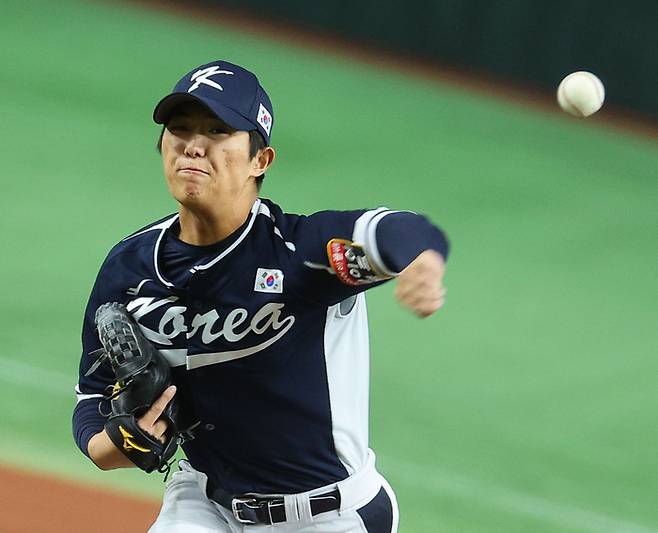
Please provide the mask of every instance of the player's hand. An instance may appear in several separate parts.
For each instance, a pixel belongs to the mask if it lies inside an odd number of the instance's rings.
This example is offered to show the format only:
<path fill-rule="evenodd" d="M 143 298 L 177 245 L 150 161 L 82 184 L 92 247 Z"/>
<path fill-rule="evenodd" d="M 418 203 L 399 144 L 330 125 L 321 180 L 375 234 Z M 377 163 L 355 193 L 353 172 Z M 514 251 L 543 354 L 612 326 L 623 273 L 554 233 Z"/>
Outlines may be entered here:
<path fill-rule="evenodd" d="M 172 385 L 167 388 L 138 421 L 137 423 L 139 427 L 157 439 L 161 442 L 165 443 L 165 436 L 168 426 L 167 422 L 160 419 L 160 417 L 175 394 L 176 392 L 176 387 Z"/>
<path fill-rule="evenodd" d="M 410 263 L 397 277 L 397 286 L 395 290 L 395 296 L 401 305 L 409 309 L 418 316 L 424 318 L 429 316 L 441 308 L 444 303 L 446 290 L 443 286 L 443 278 L 445 270 L 445 263 L 441 255 L 432 250 L 426 250 Z"/>

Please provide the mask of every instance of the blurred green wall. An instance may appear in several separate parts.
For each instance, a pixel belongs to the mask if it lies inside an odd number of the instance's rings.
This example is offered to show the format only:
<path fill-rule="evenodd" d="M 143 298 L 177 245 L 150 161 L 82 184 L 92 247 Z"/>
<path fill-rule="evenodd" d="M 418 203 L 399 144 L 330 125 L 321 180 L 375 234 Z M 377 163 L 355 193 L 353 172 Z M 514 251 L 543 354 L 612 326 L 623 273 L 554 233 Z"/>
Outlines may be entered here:
<path fill-rule="evenodd" d="M 258 21 L 280 19 L 300 23 L 308 30 L 316 29 L 387 49 L 411 54 L 425 59 L 552 89 L 568 73 L 577 70 L 591 70 L 601 77 L 607 89 L 609 102 L 622 107 L 646 112 L 658 118 L 657 32 L 658 4 L 655 0 L 630 0 L 623 2 L 604 0 L 412 0 L 385 2 L 374 0 L 315 2 L 296 0 L 273 2 L 266 0 L 201 0 L 202 4 L 235 8 L 251 12 Z"/>

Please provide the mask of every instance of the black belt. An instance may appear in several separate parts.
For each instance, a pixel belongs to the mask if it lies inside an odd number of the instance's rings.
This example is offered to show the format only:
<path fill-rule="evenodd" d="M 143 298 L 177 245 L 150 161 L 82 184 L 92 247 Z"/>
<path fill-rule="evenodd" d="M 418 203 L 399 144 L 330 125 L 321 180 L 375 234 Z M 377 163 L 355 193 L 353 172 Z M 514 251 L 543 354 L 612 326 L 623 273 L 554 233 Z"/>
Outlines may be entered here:
<path fill-rule="evenodd" d="M 206 491 L 209 498 L 231 511 L 236 520 L 243 524 L 264 524 L 269 525 L 288 521 L 283 497 L 264 497 L 251 494 L 237 495 L 231 495 L 219 487 L 215 487 L 209 480 Z M 337 488 L 330 492 L 309 496 L 310 509 L 313 516 L 326 512 L 340 509 L 340 494 Z"/>

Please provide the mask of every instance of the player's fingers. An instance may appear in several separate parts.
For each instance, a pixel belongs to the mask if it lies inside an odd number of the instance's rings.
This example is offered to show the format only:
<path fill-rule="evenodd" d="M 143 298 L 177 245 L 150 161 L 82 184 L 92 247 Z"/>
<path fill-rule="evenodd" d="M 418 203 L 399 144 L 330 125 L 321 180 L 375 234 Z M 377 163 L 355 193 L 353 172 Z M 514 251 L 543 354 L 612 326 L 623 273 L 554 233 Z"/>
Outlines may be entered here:
<path fill-rule="evenodd" d="M 430 316 L 438 310 L 441 306 L 440 301 L 427 301 L 422 304 L 415 309 L 417 315 L 422 318 L 426 318 Z"/>
<path fill-rule="evenodd" d="M 176 386 L 170 385 L 153 404 L 140 420 L 146 428 L 154 426 L 158 419 L 162 414 L 176 392 Z"/>
<path fill-rule="evenodd" d="M 440 302 L 444 300 L 446 295 L 447 290 L 443 287 L 429 286 L 420 285 L 412 288 L 401 286 L 396 287 L 395 293 L 395 297 L 403 304 L 410 307 L 417 307 L 429 302 Z"/>
<path fill-rule="evenodd" d="M 407 307 L 415 314 L 421 318 L 425 318 L 430 316 L 440 309 L 445 304 L 445 297 L 442 293 L 437 295 L 419 295 L 414 299 L 406 302 Z"/>
<path fill-rule="evenodd" d="M 426 294 L 431 294 L 437 291 L 438 287 L 435 285 L 417 280 L 401 280 L 397 285 L 395 289 L 395 298 L 402 300 L 409 300 L 414 299 Z"/>
<path fill-rule="evenodd" d="M 412 293 L 423 293 L 446 292 L 442 282 L 442 279 L 435 276 L 406 276 L 404 277 L 400 277 L 396 286 L 396 294 L 401 295 Z"/>
<path fill-rule="evenodd" d="M 168 426 L 167 422 L 162 420 L 158 420 L 152 427 L 150 433 L 155 437 L 162 442 L 164 442 L 164 434 L 166 433 Z"/>
<path fill-rule="evenodd" d="M 165 438 L 164 436 L 168 428 L 168 423 L 163 420 L 158 420 L 152 425 L 146 425 L 143 420 L 138 421 L 138 424 L 141 428 L 143 430 L 154 438 L 161 442 L 165 442 Z"/>

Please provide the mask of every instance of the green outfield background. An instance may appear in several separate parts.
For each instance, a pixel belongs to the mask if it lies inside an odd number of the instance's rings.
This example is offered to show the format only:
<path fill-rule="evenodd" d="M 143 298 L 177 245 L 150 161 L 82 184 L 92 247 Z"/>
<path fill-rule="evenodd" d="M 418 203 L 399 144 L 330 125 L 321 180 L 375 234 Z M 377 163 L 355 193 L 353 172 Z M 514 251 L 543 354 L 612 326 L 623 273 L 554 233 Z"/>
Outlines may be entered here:
<path fill-rule="evenodd" d="M 176 209 L 164 185 L 155 144 L 159 129 L 150 121 L 152 107 L 180 75 L 200 63 L 222 56 L 257 71 L 274 102 L 276 162 L 262 191 L 291 212 L 386 205 L 426 213 L 447 231 L 452 243 L 446 308 L 428 320 L 415 319 L 395 304 L 392 284 L 369 293 L 372 354 L 371 442 L 381 469 L 399 494 L 402 533 L 467 532 L 658 532 L 658 355 L 657 314 L 658 142 L 603 125 L 599 119 L 579 121 L 390 70 L 237 30 L 129 6 L 67 0 L 4 1 L 0 25 L 1 280 L 0 337 L 0 452 L 3 462 L 159 498 L 161 478 L 136 472 L 98 472 L 76 448 L 69 429 L 79 359 L 81 314 L 98 268 L 110 246 L 135 229 Z"/>

